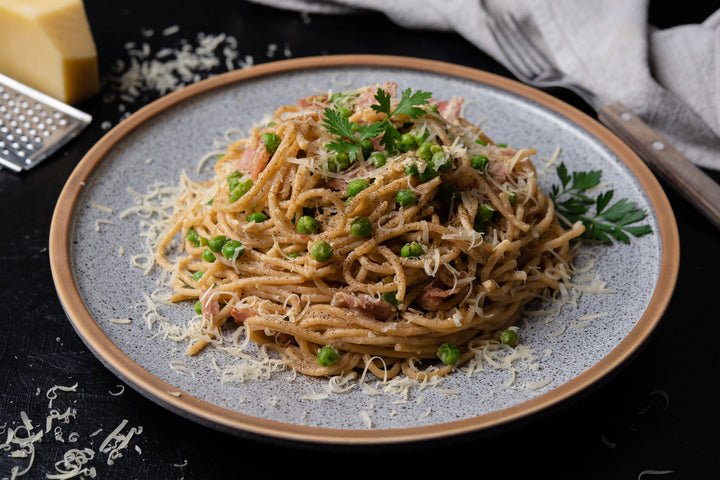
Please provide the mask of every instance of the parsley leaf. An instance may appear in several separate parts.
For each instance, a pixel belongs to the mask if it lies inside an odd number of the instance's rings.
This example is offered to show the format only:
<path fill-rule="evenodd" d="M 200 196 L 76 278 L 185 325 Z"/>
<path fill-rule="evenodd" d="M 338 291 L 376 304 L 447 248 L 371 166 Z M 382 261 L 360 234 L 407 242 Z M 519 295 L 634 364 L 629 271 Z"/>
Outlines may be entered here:
<path fill-rule="evenodd" d="M 379 103 L 371 105 L 371 108 L 375 111 L 379 113 L 386 113 L 388 117 L 391 116 L 392 110 L 392 105 L 391 103 L 392 99 L 391 95 L 381 88 L 378 89 L 374 98 Z"/>
<path fill-rule="evenodd" d="M 336 137 L 325 146 L 330 150 L 354 154 L 355 158 L 359 158 L 362 153 L 362 142 L 380 136 L 380 142 L 388 152 L 397 152 L 397 142 L 401 135 L 397 129 L 389 120 L 395 115 L 403 114 L 415 119 L 425 114 L 425 110 L 419 106 L 428 104 L 428 99 L 432 96 L 432 92 L 417 91 L 413 93 L 409 88 L 402 92 L 401 99 L 396 108 L 392 109 L 392 96 L 380 87 L 374 97 L 377 103 L 370 106 L 373 110 L 379 113 L 385 113 L 386 117 L 382 121 L 364 125 L 353 124 L 338 110 L 328 107 L 324 111 L 324 121 L 323 125 L 329 133 Z"/>
<path fill-rule="evenodd" d="M 326 148 L 340 152 L 354 153 L 355 158 L 359 158 L 362 153 L 362 141 L 375 137 L 381 133 L 382 129 L 379 123 L 364 125 L 355 124 L 360 134 L 358 139 L 354 136 L 353 123 L 338 110 L 327 107 L 324 111 L 324 121 L 323 125 L 330 134 L 336 136 L 334 140 L 326 145 Z"/>
<path fill-rule="evenodd" d="M 397 140 L 400 138 L 401 134 L 390 120 L 394 115 L 403 114 L 415 119 L 425 114 L 425 110 L 418 105 L 426 105 L 432 93 L 419 90 L 413 93 L 410 87 L 401 93 L 401 99 L 396 108 L 392 110 L 392 96 L 381 88 L 378 88 L 374 99 L 379 103 L 371 105 L 371 109 L 379 113 L 386 113 L 386 118 L 378 124 L 381 125 L 383 134 L 380 141 L 388 152 L 395 152 L 397 149 Z"/>
<path fill-rule="evenodd" d="M 639 237 L 653 231 L 649 225 L 630 225 L 642 220 L 647 216 L 647 212 L 639 208 L 637 203 L 624 198 L 611 204 L 614 194 L 614 189 L 603 192 L 593 199 L 586 191 L 599 185 L 602 172 L 598 170 L 574 172 L 570 174 L 563 162 L 556 169 L 560 185 L 553 185 L 549 195 L 555 204 L 558 214 L 571 223 L 581 221 L 586 228 L 585 236 L 604 243 L 610 243 L 614 239 L 626 244 L 630 242 L 630 235 Z M 589 212 L 594 205 L 594 213 Z"/>
<path fill-rule="evenodd" d="M 417 106 L 427 104 L 429 99 L 433 93 L 418 90 L 414 94 L 410 88 L 403 91 L 401 95 L 401 99 L 397 107 L 391 111 L 391 96 L 380 87 L 376 94 L 375 98 L 378 103 L 371 106 L 374 111 L 387 114 L 387 118 L 400 114 L 404 114 L 414 118 L 418 118 L 424 114 L 425 110 Z"/>

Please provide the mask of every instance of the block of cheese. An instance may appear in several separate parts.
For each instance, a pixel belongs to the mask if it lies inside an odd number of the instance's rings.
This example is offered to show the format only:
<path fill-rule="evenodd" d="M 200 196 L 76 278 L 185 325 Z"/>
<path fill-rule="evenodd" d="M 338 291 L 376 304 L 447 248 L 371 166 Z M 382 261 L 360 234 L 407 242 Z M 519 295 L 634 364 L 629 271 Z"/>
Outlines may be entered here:
<path fill-rule="evenodd" d="M 96 48 L 82 0 L 0 0 L 0 73 L 5 75 L 68 104 L 75 104 L 91 97 L 99 92 L 99 77 Z"/>

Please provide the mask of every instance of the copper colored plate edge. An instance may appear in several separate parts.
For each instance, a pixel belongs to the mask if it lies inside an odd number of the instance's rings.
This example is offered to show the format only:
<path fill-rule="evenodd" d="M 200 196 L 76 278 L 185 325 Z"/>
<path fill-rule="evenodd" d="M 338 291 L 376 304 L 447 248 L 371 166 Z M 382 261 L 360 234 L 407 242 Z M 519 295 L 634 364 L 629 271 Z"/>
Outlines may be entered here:
<path fill-rule="evenodd" d="M 338 55 L 283 60 L 234 71 L 204 80 L 167 95 L 140 109 L 111 130 L 92 147 L 74 169 L 58 199 L 51 223 L 49 242 L 49 256 L 52 275 L 61 304 L 77 333 L 105 366 L 146 397 L 182 416 L 188 416 L 197 422 L 229 433 L 304 443 L 343 445 L 370 445 L 415 442 L 471 433 L 502 426 L 545 410 L 573 397 L 601 380 L 628 360 L 647 340 L 661 319 L 672 297 L 679 270 L 679 237 L 676 223 L 670 204 L 660 185 L 644 162 L 611 132 L 591 117 L 552 96 L 513 80 L 476 69 L 440 61 L 384 55 Z M 634 174 L 647 196 L 656 215 L 661 243 L 661 261 L 658 280 L 646 311 L 623 341 L 603 359 L 574 379 L 535 398 L 511 407 L 469 419 L 430 426 L 375 430 L 331 429 L 288 424 L 252 417 L 225 409 L 182 392 L 151 374 L 133 361 L 106 336 L 85 307 L 75 282 L 71 267 L 69 240 L 75 206 L 85 182 L 110 150 L 125 136 L 154 116 L 182 101 L 207 91 L 240 81 L 281 73 L 317 68 L 346 66 L 396 68 L 423 71 L 475 81 L 511 92 L 543 105 L 585 129 L 608 147 Z"/>

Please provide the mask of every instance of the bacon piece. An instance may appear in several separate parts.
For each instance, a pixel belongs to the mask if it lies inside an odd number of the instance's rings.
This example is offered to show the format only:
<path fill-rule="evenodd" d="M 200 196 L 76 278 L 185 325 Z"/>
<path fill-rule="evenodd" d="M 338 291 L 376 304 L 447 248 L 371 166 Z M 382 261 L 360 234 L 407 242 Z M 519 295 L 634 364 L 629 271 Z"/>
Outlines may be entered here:
<path fill-rule="evenodd" d="M 505 166 L 516 154 L 517 150 L 510 148 L 503 148 L 501 149 L 492 151 L 489 156 L 488 173 L 494 177 L 499 183 L 504 183 L 507 179 L 507 174 Z"/>
<path fill-rule="evenodd" d="M 453 96 L 449 101 L 437 101 L 438 113 L 450 123 L 455 123 L 459 120 L 462 107 L 464 101 L 464 97 L 457 97 Z"/>
<path fill-rule="evenodd" d="M 247 318 L 257 315 L 255 311 L 250 309 L 244 308 L 233 307 L 231 310 L 231 315 L 237 325 L 242 325 Z"/>
<path fill-rule="evenodd" d="M 265 145 L 261 140 L 254 149 L 251 147 L 246 147 L 236 164 L 237 170 L 250 176 L 254 180 L 256 180 L 258 176 L 266 166 L 270 158 L 270 155 L 267 150 Z"/>
<path fill-rule="evenodd" d="M 381 88 L 394 99 L 397 95 L 397 85 L 395 82 L 386 81 L 382 85 L 378 84 L 366 87 L 365 89 L 361 91 L 355 103 L 354 112 L 360 112 L 370 108 L 371 105 L 378 103 L 375 98 L 378 88 Z"/>
<path fill-rule="evenodd" d="M 327 97 L 325 96 L 312 95 L 304 99 L 299 99 L 296 103 L 297 108 L 303 112 L 307 116 L 313 116 L 318 115 L 325 109 Z"/>
<path fill-rule="evenodd" d="M 209 288 L 200 295 L 199 299 L 201 306 L 201 310 L 204 318 L 208 320 L 212 320 L 214 316 L 219 312 L 219 304 L 218 299 L 219 295 L 215 292 L 213 288 Z"/>
<path fill-rule="evenodd" d="M 349 184 L 347 180 L 341 177 L 334 177 L 326 180 L 326 185 L 332 189 L 338 191 L 346 191 Z"/>
<path fill-rule="evenodd" d="M 490 159 L 487 169 L 487 172 L 491 175 L 500 183 L 505 182 L 507 178 L 504 161 L 492 158 L 491 158 Z"/>
<path fill-rule="evenodd" d="M 427 286 L 423 289 L 419 299 L 420 305 L 427 310 L 436 310 L 442 302 L 452 293 L 452 290 L 440 288 L 432 284 Z"/>
<path fill-rule="evenodd" d="M 341 305 L 362 313 L 367 314 L 378 320 L 386 320 L 392 317 L 396 311 L 395 307 L 389 303 L 385 301 L 366 294 L 350 294 L 343 292 L 338 292 L 337 295 Z"/>

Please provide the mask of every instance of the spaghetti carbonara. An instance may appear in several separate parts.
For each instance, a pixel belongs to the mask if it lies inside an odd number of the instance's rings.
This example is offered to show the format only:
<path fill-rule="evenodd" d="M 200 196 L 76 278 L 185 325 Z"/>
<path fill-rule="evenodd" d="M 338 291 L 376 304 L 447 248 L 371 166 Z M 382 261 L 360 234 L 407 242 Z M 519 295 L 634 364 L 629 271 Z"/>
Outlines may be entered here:
<path fill-rule="evenodd" d="M 571 256 L 571 240 L 583 234 L 581 223 L 565 229 L 555 216 L 553 203 L 538 187 L 535 169 L 529 159 L 535 149 L 517 149 L 492 142 L 480 128 L 461 117 L 463 98 L 438 101 L 425 91 L 399 90 L 393 82 L 335 93 L 321 92 L 277 109 L 268 123 L 255 127 L 249 136 L 231 144 L 214 165 L 214 179 L 199 182 L 187 180 L 174 210 L 173 224 L 157 248 L 157 261 L 171 273 L 174 301 L 192 301 L 203 322 L 204 339 L 190 344 L 188 354 L 197 354 L 226 328 L 243 329 L 249 340 L 281 354 L 287 364 L 302 374 L 326 377 L 365 368 L 383 379 L 402 373 L 417 380 L 448 373 L 474 355 L 470 346 L 479 339 L 496 339 L 516 321 L 527 303 L 559 288 Z M 169 256 L 170 243 L 181 234 L 182 254 Z"/>

